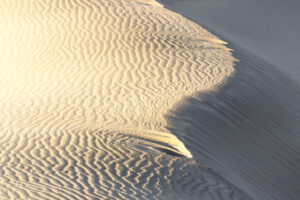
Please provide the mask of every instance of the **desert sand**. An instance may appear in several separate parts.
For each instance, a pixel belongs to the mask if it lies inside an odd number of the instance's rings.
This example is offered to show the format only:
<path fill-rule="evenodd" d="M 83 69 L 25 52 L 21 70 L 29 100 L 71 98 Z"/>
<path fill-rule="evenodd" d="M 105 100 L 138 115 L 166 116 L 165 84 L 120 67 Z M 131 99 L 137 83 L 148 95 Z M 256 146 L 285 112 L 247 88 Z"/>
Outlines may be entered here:
<path fill-rule="evenodd" d="M 299 53 L 300 45 L 299 39 L 300 25 L 299 21 L 300 15 L 300 4 L 298 0 L 245 0 L 158 0 L 165 3 L 168 8 L 176 11 L 201 25 L 219 36 L 224 40 L 235 43 L 241 47 L 262 58 L 294 79 L 296 81 L 300 82 L 300 69 L 299 65 L 300 61 Z"/>
<path fill-rule="evenodd" d="M 229 196 L 238 199 L 244 199 L 248 196 L 212 170 L 197 163 L 181 141 L 165 128 L 164 114 L 180 99 L 197 91 L 210 91 L 227 79 L 234 71 L 233 65 L 234 59 L 225 43 L 198 25 L 177 14 L 162 7 L 162 5 L 154 1 L 109 0 L 75 1 L 47 0 L 43 1 L 27 0 L 5 0 L 0 3 L 1 32 L 0 38 L 1 63 L 0 86 L 1 109 L 0 150 L 0 200 L 51 199 L 189 199 L 209 198 L 218 199 Z"/>
<path fill-rule="evenodd" d="M 0 5 L 0 167 L 0 200 L 46 200 L 151 199 L 249 200 L 256 199 L 295 200 L 299 190 L 299 121 L 299 84 L 267 61 L 234 42 L 227 43 L 205 28 L 208 24 L 195 23 L 171 9 L 171 4 L 150 0 L 21 0 L 1 0 Z"/>
<path fill-rule="evenodd" d="M 299 2 L 293 0 L 285 1 L 270 0 L 256 1 L 232 0 L 196 1 L 163 0 L 169 8 L 178 12 L 215 32 L 229 43 L 228 47 L 234 50 L 233 56 L 240 61 L 235 64 L 235 74 L 216 91 L 207 93 L 199 92 L 184 98 L 167 114 L 168 126 L 184 143 L 198 162 L 204 163 L 255 199 L 272 200 L 298 200 L 300 193 L 300 95 L 300 62 L 298 53 L 300 49 L 300 43 L 298 39 L 300 28 L 298 7 L 300 7 Z"/>

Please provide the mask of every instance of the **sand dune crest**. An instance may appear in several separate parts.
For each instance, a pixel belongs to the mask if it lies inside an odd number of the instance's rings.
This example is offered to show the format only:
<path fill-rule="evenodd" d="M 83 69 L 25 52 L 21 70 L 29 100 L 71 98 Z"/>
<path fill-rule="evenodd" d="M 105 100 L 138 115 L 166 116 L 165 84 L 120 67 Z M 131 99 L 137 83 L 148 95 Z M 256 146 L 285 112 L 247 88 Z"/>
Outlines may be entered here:
<path fill-rule="evenodd" d="M 209 169 L 200 166 L 190 159 L 169 154 L 190 156 L 189 152 L 179 140 L 165 129 L 163 114 L 179 99 L 196 91 L 209 91 L 232 75 L 234 58 L 221 41 L 204 29 L 179 15 L 163 8 L 153 1 L 101 0 L 86 1 L 82 0 L 45 0 L 41 1 L 29 0 L 1 0 L 0 5 L 0 50 L 1 54 L 0 65 L 0 196 L 0 200 L 41 199 L 198 199 L 250 199 L 247 195 Z"/>

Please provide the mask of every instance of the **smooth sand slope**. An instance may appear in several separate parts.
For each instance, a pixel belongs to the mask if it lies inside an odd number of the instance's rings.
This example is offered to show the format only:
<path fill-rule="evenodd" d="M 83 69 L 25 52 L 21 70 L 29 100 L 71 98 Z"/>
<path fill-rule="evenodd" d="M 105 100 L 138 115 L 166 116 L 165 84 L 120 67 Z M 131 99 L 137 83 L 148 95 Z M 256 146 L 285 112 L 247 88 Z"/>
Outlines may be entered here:
<path fill-rule="evenodd" d="M 165 3 L 169 6 L 190 19 L 214 31 L 227 41 L 231 41 L 257 55 L 284 72 L 300 83 L 300 69 L 299 65 L 300 61 L 299 53 L 300 45 L 299 35 L 300 31 L 300 25 L 299 21 L 300 17 L 300 0 L 294 0 L 220 0 L 158 0 Z"/>
<path fill-rule="evenodd" d="M 299 51 L 299 42 L 294 35 L 299 29 L 299 23 L 293 28 L 293 23 L 298 18 L 293 9 L 300 5 L 293 1 L 287 1 L 279 3 L 279 1 L 237 1 L 233 0 L 215 1 L 187 1 L 184 5 L 182 1 L 172 0 L 164 0 L 171 8 L 181 11 L 185 15 L 231 39 L 230 48 L 235 49 L 234 56 L 240 61 L 236 63 L 236 71 L 229 81 L 214 92 L 205 93 L 199 92 L 184 98 L 166 115 L 168 126 L 185 144 L 199 162 L 206 164 L 256 199 L 269 200 L 298 200 L 300 195 L 300 102 L 299 67 L 299 55 L 296 59 L 293 54 Z M 287 11 L 280 14 L 282 20 L 277 20 L 279 16 L 275 17 L 271 22 L 269 18 L 278 10 Z M 264 39 L 261 43 L 254 40 Z M 261 22 L 269 20 L 271 24 Z M 281 49 L 275 49 L 276 44 Z M 288 17 L 292 21 L 286 21 Z M 218 23 L 224 23 L 218 27 Z M 278 32 L 274 30 L 277 26 Z M 260 18 L 259 23 L 255 23 Z"/>
<path fill-rule="evenodd" d="M 217 85 L 222 85 L 233 72 L 234 59 L 224 42 L 196 24 L 173 12 L 169 11 L 155 1 L 113 0 L 21 0 L 0 0 L 0 7 L 0 138 L 0 200 L 79 199 L 226 199 L 243 200 L 251 198 L 211 170 L 198 164 L 194 160 L 180 156 L 192 157 L 190 153 L 178 139 L 164 128 L 166 124 L 163 115 L 181 98 L 194 92 L 214 90 Z"/>

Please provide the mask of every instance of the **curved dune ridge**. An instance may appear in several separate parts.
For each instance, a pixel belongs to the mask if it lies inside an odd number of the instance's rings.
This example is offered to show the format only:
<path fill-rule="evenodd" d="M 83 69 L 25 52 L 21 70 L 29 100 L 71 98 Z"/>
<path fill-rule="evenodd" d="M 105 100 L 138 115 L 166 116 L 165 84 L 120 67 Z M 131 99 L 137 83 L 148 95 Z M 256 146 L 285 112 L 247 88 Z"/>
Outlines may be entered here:
<path fill-rule="evenodd" d="M 300 127 L 300 86 L 273 66 L 239 47 L 233 47 L 239 50 L 234 54 L 240 61 L 237 65 L 237 70 L 227 83 L 214 92 L 206 93 L 196 93 L 179 101 L 166 115 L 167 125 L 170 130 L 180 138 L 191 152 L 196 160 L 209 166 L 232 183 L 240 188 L 255 199 L 272 200 L 299 200 L 300 190 L 300 137 L 299 133 Z"/>
<path fill-rule="evenodd" d="M 163 114 L 185 95 L 189 95 L 196 91 L 209 91 L 225 81 L 233 72 L 233 62 L 235 61 L 225 43 L 194 23 L 150 0 L 41 0 L 0 0 L 0 100 L 0 196 L 0 200 L 69 199 L 225 199 L 243 200 L 251 198 L 213 171 L 198 164 L 190 158 L 191 154 L 177 138 L 166 130 Z"/>
<path fill-rule="evenodd" d="M 233 56 L 239 60 L 236 64 L 234 75 L 216 90 L 212 92 L 197 92 L 179 101 L 166 115 L 167 127 L 182 140 L 198 162 L 204 163 L 231 182 L 256 199 L 271 200 L 298 200 L 300 195 L 300 114 L 299 55 L 298 55 L 300 44 L 298 40 L 299 25 L 298 20 L 299 1 L 282 1 L 266 0 L 262 1 L 232 0 L 200 1 L 160 0 L 167 5 L 184 15 L 207 27 L 223 37 L 230 43 L 230 48 L 235 49 Z"/>
<path fill-rule="evenodd" d="M 220 40 L 199 26 L 176 14 L 160 7 L 149 4 L 150 1 L 87 1 L 40 1 L 26 0 L 21 2 L 8 0 L 1 2 L 1 42 L 1 109 L 5 117 L 2 124 L 4 130 L 24 130 L 24 128 L 36 128 L 36 131 L 54 129 L 61 130 L 65 128 L 72 130 L 92 128 L 106 129 L 141 134 L 146 130 L 157 133 L 164 132 L 162 114 L 181 97 L 196 91 L 202 91 L 210 89 L 230 75 L 233 70 L 233 58 L 228 50 Z"/>

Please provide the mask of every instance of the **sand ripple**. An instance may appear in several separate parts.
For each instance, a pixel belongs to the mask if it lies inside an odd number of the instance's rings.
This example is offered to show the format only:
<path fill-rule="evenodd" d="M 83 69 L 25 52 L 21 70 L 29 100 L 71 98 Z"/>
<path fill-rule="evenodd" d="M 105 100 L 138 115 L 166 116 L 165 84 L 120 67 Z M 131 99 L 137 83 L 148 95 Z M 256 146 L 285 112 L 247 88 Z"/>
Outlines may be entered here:
<path fill-rule="evenodd" d="M 0 5 L 0 73 L 0 114 L 0 199 L 161 199 L 198 199 L 202 197 L 206 199 L 242 199 L 247 197 L 213 172 L 196 164 L 192 160 L 172 156 L 165 153 L 190 156 L 183 144 L 165 130 L 164 125 L 163 114 L 180 98 L 193 92 L 210 90 L 225 80 L 233 71 L 233 58 L 224 43 L 204 29 L 175 13 L 167 10 L 154 1 L 112 0 L 92 0 L 88 1 L 76 0 L 1 0 Z"/>

